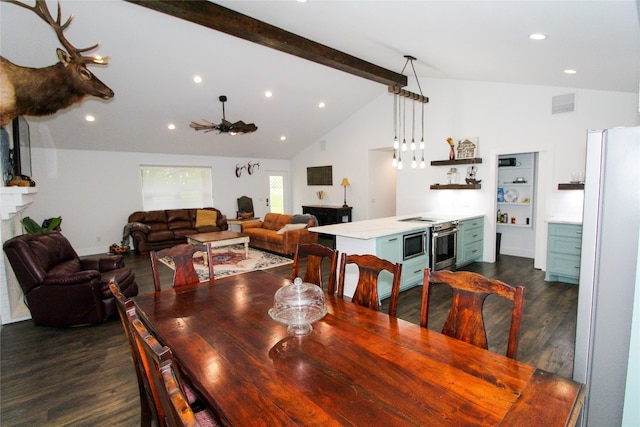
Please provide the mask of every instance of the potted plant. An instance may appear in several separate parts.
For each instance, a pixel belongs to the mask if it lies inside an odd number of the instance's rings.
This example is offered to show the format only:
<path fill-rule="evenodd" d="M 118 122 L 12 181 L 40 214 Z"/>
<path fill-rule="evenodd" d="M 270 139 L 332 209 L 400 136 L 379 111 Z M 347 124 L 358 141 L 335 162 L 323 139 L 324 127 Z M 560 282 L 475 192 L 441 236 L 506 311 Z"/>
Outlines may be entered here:
<path fill-rule="evenodd" d="M 52 231 L 56 230 L 60 230 L 60 225 L 62 221 L 60 217 L 45 219 L 41 225 L 35 222 L 34 220 L 27 216 L 22 219 L 21 222 L 26 233 L 30 234 L 35 233 Z"/>

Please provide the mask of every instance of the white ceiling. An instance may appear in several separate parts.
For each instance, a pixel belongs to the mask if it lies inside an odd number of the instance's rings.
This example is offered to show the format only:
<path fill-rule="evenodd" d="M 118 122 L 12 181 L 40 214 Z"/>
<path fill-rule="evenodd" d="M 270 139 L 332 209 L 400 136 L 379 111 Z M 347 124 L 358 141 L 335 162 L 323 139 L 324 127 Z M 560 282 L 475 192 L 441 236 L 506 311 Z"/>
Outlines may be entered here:
<path fill-rule="evenodd" d="M 99 54 L 112 56 L 109 67 L 90 66 L 91 70 L 116 93 L 109 102 L 94 98 L 46 118 L 29 118 L 38 127 L 45 147 L 289 159 L 387 90 L 385 86 L 126 2 L 114 0 L 62 0 L 63 18 L 73 12 L 75 19 L 65 34 L 78 48 L 100 42 Z M 313 1 L 304 2 L 288 1 L 218 1 L 224 6 L 398 73 L 405 63 L 404 54 L 413 54 L 418 76 L 617 91 L 638 93 L 640 77 L 640 20 L 636 1 Z M 29 11 L 4 2 L 0 6 L 0 54 L 22 66 L 41 67 L 56 63 L 55 48 L 60 45 L 46 24 Z M 187 126 L 192 119 L 219 122 L 222 114 L 218 96 L 227 94 L 226 119 L 253 122 L 259 127 L 255 133 L 235 136 L 196 132 Z M 548 39 L 537 43 L 527 37 L 532 31 L 548 34 Z M 97 116 L 93 124 L 83 121 L 87 112 Z M 191 80 L 196 73 L 204 78 L 199 86 Z M 566 67 L 579 71 L 573 76 L 562 73 Z M 266 89 L 275 93 L 271 99 L 264 98 Z M 423 94 L 429 97 L 429 87 L 422 83 Z M 167 131 L 168 123 L 175 123 L 177 130 Z M 316 106 L 321 100 L 327 104 L 323 110 Z M 414 83 L 413 75 L 407 69 L 410 83 Z M 55 11 L 55 2 L 49 2 L 50 10 Z"/>

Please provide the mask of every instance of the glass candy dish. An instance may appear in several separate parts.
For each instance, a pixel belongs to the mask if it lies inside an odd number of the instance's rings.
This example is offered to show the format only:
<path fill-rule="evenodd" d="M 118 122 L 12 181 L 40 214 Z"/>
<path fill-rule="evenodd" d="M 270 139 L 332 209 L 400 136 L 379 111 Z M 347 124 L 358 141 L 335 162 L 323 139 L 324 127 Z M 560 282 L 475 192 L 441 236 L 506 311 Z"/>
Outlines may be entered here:
<path fill-rule="evenodd" d="M 311 324 L 319 320 L 325 316 L 327 312 L 323 293 L 321 288 L 314 284 L 304 282 L 298 276 L 294 282 L 279 289 L 274 296 L 274 307 L 269 310 L 269 314 L 275 321 L 288 325 L 287 331 L 290 335 L 297 336 L 308 335 L 312 330 Z"/>

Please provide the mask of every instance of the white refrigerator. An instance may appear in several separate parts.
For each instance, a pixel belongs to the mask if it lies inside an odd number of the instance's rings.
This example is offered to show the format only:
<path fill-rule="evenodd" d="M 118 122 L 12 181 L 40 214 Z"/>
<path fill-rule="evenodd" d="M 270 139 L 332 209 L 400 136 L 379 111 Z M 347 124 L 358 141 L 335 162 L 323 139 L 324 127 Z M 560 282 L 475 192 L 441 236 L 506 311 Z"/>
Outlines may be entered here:
<path fill-rule="evenodd" d="M 618 426 L 622 425 L 630 350 L 634 295 L 638 270 L 639 227 L 640 221 L 640 127 L 627 128 L 615 128 L 602 131 L 588 131 L 587 145 L 582 243 L 574 368 L 574 380 L 585 383 L 587 388 L 581 419 L 582 426 Z"/>

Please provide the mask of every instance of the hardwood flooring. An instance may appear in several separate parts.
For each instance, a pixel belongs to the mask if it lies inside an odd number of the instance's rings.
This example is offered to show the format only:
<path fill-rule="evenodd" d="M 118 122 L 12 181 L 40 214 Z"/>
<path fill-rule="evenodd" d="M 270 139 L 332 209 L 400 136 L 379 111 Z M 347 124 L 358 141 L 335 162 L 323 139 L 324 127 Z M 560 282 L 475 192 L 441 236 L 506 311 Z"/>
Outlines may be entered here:
<path fill-rule="evenodd" d="M 3 427 L 18 426 L 139 426 L 139 399 L 135 373 L 128 346 L 119 319 L 114 319 L 99 325 L 74 328 L 58 328 L 36 327 L 30 320 L 0 327 L 0 423 Z M 510 284 L 526 286 L 525 307 L 517 359 L 566 377 L 572 376 L 577 299 L 577 286 L 543 281 L 544 273 L 533 268 L 533 260 L 502 255 L 496 264 L 476 263 L 464 268 Z M 489 296 L 485 305 L 488 323 L 487 328 L 491 350 L 505 354 L 510 308 Z M 446 285 L 435 285 L 431 294 L 429 328 L 440 330 L 448 309 Z M 134 269 L 141 294 L 151 292 L 153 288 L 149 258 L 145 256 L 126 255 L 126 263 Z M 417 287 L 402 293 L 399 302 L 398 317 L 418 324 L 421 289 Z M 274 273 L 289 278 L 292 270 L 290 265 L 269 270 Z"/>

